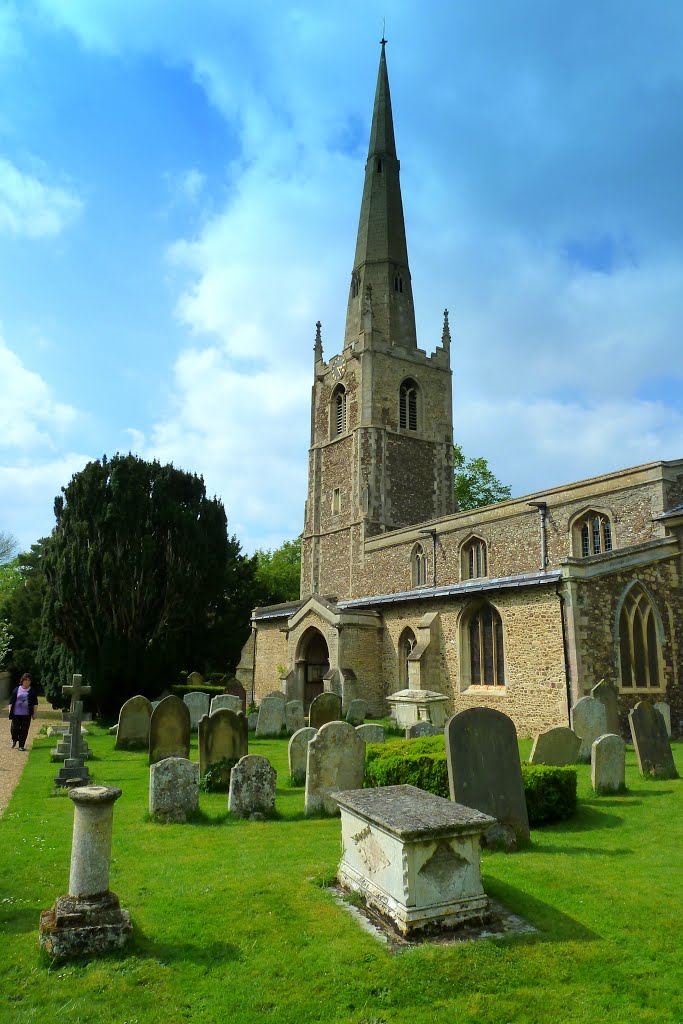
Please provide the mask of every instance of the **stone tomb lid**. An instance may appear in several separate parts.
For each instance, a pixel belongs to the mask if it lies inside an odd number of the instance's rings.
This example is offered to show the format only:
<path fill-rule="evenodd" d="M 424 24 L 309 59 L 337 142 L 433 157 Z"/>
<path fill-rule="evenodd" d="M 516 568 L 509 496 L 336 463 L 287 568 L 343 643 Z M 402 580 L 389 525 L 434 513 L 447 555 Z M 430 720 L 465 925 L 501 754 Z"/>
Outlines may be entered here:
<path fill-rule="evenodd" d="M 427 700 L 431 702 L 437 700 L 447 701 L 448 697 L 435 691 L 427 690 L 411 689 L 409 688 L 401 690 L 389 695 L 388 700 L 393 701 L 423 702 Z"/>
<path fill-rule="evenodd" d="M 374 823 L 386 831 L 402 840 L 424 838 L 461 832 L 482 831 L 495 823 L 495 818 L 461 804 L 426 792 L 412 785 L 396 785 L 376 788 L 350 790 L 335 792 L 334 797 L 340 807 Z"/>

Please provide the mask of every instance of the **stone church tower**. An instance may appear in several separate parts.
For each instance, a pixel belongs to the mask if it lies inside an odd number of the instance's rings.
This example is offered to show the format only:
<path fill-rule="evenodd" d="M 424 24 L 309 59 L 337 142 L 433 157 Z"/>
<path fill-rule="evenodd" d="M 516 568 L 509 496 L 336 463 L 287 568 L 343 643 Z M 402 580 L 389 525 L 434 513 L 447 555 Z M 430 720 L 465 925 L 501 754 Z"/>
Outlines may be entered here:
<path fill-rule="evenodd" d="M 389 531 L 448 515 L 454 508 L 452 453 L 453 447 L 450 336 L 446 313 L 441 344 L 431 356 L 417 346 L 414 306 L 408 256 L 385 51 L 383 39 L 379 67 L 354 262 L 350 281 L 343 351 L 324 362 L 320 323 L 317 327 L 314 355 L 308 492 L 302 546 L 301 598 L 317 594 L 339 599 L 352 597 L 362 590 L 364 539 Z"/>

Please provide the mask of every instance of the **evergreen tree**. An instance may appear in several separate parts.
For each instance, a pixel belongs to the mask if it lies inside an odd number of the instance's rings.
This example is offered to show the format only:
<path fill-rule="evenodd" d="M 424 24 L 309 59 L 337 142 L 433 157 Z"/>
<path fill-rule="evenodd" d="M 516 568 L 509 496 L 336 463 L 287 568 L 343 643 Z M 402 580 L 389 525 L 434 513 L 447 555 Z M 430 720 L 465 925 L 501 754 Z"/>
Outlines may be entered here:
<path fill-rule="evenodd" d="M 257 550 L 255 555 L 257 563 L 255 578 L 256 596 L 256 603 L 261 606 L 298 600 L 300 593 L 301 557 L 301 537 L 291 541 L 286 541 L 276 550 Z"/>
<path fill-rule="evenodd" d="M 463 453 L 461 446 L 456 444 L 454 448 L 454 486 L 458 511 L 465 511 L 495 503 L 511 497 L 511 487 L 501 483 L 491 470 L 486 459 L 482 457 L 467 459 Z"/>

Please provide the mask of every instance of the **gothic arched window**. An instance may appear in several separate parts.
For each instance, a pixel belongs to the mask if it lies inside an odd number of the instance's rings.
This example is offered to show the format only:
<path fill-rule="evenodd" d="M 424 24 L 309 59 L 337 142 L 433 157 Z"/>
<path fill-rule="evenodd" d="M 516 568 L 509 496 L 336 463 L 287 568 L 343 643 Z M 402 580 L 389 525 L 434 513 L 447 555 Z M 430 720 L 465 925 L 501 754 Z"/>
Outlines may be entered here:
<path fill-rule="evenodd" d="M 345 433 L 347 428 L 347 397 L 345 389 L 342 385 L 338 385 L 334 390 L 332 395 L 331 412 L 331 437 L 339 436 Z"/>
<path fill-rule="evenodd" d="M 402 382 L 400 387 L 399 406 L 399 421 L 401 429 L 417 430 L 418 424 L 418 385 L 413 379 L 409 378 Z"/>
<path fill-rule="evenodd" d="M 619 619 L 619 655 L 621 674 L 621 688 L 626 689 L 659 689 L 663 688 L 661 646 L 657 625 L 656 610 L 650 598 L 642 586 L 636 584 L 627 593 L 622 606 Z"/>
<path fill-rule="evenodd" d="M 463 545 L 461 562 L 462 566 L 462 579 L 472 579 L 488 576 L 488 568 L 487 545 L 484 540 L 478 537 L 473 537 Z"/>
<path fill-rule="evenodd" d="M 462 632 L 462 640 L 463 658 L 462 673 L 465 686 L 481 685 L 492 686 L 505 686 L 504 650 L 502 620 L 496 609 L 487 602 L 475 607 L 463 621 Z"/>
<path fill-rule="evenodd" d="M 398 647 L 399 653 L 399 688 L 404 689 L 409 688 L 409 676 L 408 661 L 409 657 L 416 645 L 416 638 L 414 632 L 410 627 L 406 627 L 401 634 Z"/>
<path fill-rule="evenodd" d="M 411 557 L 412 583 L 413 587 L 425 586 L 427 582 L 427 556 L 422 545 L 418 543 L 414 546 Z"/>
<path fill-rule="evenodd" d="M 589 510 L 575 520 L 572 527 L 573 543 L 573 553 L 575 557 L 586 557 L 611 551 L 613 547 L 613 533 L 611 519 L 607 513 L 594 510 Z"/>

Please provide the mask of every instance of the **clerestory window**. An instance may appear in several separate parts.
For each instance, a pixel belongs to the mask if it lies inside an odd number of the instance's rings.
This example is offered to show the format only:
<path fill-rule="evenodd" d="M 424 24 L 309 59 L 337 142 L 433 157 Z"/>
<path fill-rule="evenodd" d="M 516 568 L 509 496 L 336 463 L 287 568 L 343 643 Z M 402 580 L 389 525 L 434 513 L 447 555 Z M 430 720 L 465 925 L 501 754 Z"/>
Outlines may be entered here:
<path fill-rule="evenodd" d="M 413 549 L 411 558 L 412 578 L 412 584 L 414 588 L 427 585 L 427 556 L 422 545 L 418 543 Z"/>
<path fill-rule="evenodd" d="M 474 537 L 463 545 L 462 552 L 462 575 L 463 579 L 472 579 L 488 576 L 488 565 L 487 546 L 485 541 L 478 537 Z"/>
<path fill-rule="evenodd" d="M 573 552 L 576 557 L 583 557 L 610 552 L 613 548 L 613 533 L 611 520 L 607 513 L 590 510 L 578 518 L 573 524 Z"/>

